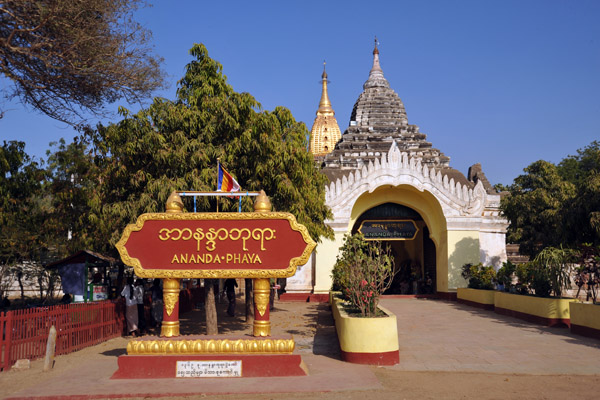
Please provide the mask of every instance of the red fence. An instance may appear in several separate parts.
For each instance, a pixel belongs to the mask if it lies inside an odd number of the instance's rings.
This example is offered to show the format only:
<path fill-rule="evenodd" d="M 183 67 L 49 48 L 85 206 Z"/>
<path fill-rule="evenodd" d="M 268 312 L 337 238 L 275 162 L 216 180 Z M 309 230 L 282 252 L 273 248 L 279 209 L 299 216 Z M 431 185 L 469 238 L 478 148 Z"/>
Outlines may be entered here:
<path fill-rule="evenodd" d="M 123 302 L 104 301 L 91 303 L 61 305 L 49 307 L 15 310 L 0 314 L 0 371 L 8 370 L 18 359 L 37 359 L 45 356 L 46 344 L 50 328 L 53 324 L 57 330 L 56 355 L 65 354 L 85 348 L 122 335 L 125 323 Z"/>

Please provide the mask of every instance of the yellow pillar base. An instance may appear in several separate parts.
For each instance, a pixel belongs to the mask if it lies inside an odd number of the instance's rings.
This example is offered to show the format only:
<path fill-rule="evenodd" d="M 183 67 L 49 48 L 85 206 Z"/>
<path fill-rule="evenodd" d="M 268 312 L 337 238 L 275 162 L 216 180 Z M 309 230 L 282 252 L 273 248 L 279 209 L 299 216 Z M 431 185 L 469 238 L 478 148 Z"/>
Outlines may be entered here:
<path fill-rule="evenodd" d="M 265 337 L 270 336 L 271 332 L 271 322 L 269 321 L 263 321 L 254 319 L 253 330 L 253 336 L 256 337 Z"/>
<path fill-rule="evenodd" d="M 176 321 L 164 321 L 164 319 L 161 325 L 161 337 L 172 337 L 179 336 L 180 334 L 180 324 L 178 320 Z"/>

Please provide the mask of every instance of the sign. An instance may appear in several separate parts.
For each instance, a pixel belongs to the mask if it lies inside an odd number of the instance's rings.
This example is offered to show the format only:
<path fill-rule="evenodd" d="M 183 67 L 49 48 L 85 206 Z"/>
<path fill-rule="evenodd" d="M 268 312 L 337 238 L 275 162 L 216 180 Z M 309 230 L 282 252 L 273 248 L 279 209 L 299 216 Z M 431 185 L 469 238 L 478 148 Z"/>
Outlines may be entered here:
<path fill-rule="evenodd" d="M 416 236 L 418 229 L 413 220 L 364 220 L 358 230 L 360 233 L 364 235 L 365 240 L 413 240 Z"/>
<path fill-rule="evenodd" d="M 108 299 L 108 297 L 107 286 L 101 285 L 94 285 L 93 288 L 92 300 L 95 301 L 99 301 Z"/>
<path fill-rule="evenodd" d="M 288 213 L 270 212 L 268 213 L 154 213 L 141 215 L 135 223 L 127 226 L 121 239 L 116 246 L 124 263 L 133 267 L 137 276 L 144 278 L 269 278 L 288 277 L 294 275 L 297 266 L 305 264 L 316 245 L 303 225 L 298 224 L 294 216 Z"/>
<path fill-rule="evenodd" d="M 242 377 L 242 360 L 231 361 L 213 360 L 211 361 L 177 361 L 176 372 L 176 377 L 181 378 L 204 378 L 237 377 Z"/>

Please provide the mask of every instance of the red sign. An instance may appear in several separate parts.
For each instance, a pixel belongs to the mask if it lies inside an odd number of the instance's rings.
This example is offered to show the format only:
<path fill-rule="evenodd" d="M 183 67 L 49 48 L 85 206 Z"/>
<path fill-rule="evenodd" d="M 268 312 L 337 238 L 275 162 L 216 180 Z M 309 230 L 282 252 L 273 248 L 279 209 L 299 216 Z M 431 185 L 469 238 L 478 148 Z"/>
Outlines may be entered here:
<path fill-rule="evenodd" d="M 306 263 L 315 245 L 304 226 L 297 223 L 293 215 L 285 213 L 157 213 L 140 215 L 135 225 L 128 225 L 117 247 L 124 263 L 134 267 L 136 275 L 143 277 L 174 278 L 217 278 L 232 277 L 247 278 L 288 277 L 294 274 L 297 266 Z"/>

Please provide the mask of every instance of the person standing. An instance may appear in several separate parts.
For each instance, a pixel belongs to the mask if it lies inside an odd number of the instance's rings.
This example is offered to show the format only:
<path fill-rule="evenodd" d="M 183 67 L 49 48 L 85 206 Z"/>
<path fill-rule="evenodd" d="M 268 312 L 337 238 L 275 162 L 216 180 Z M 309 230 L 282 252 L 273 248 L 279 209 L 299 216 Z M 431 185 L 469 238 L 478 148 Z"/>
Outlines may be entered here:
<path fill-rule="evenodd" d="M 135 295 L 135 290 L 133 284 L 134 281 L 132 276 L 127 278 L 127 283 L 121 292 L 121 296 L 125 298 L 126 310 L 127 330 L 129 335 L 137 336 L 135 335 L 138 330 L 138 314 L 137 299 Z"/>
<path fill-rule="evenodd" d="M 135 289 L 135 295 L 137 303 L 138 313 L 138 325 L 140 334 L 144 333 L 146 329 L 145 309 L 144 304 L 144 296 L 145 292 L 144 283 L 142 279 L 138 278 L 136 281 L 134 291 Z"/>
<path fill-rule="evenodd" d="M 162 322 L 163 316 L 163 291 L 160 285 L 161 281 L 159 278 L 155 278 L 153 282 L 153 286 L 151 287 L 152 309 L 151 307 L 152 324 L 154 328 L 159 328 Z"/>
<path fill-rule="evenodd" d="M 226 293 L 229 304 L 228 305 L 227 313 L 230 317 L 235 315 L 236 299 L 235 288 L 238 287 L 237 283 L 235 279 L 230 278 L 225 280 L 224 286 L 224 290 Z"/>

